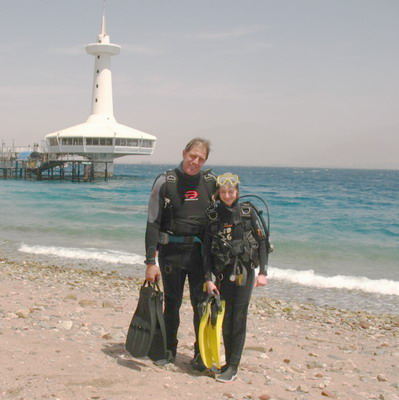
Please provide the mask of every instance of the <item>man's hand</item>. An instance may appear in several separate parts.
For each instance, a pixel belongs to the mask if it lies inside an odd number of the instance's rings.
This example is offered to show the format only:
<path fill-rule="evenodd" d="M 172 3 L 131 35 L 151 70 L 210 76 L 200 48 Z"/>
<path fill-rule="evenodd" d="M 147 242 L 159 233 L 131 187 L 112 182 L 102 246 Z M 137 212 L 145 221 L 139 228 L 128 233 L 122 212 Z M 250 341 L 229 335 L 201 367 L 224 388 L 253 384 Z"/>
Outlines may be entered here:
<path fill-rule="evenodd" d="M 259 274 L 256 279 L 255 282 L 254 287 L 265 286 L 267 284 L 267 280 L 266 275 L 260 274 Z"/>
<path fill-rule="evenodd" d="M 146 272 L 145 275 L 145 279 L 150 282 L 155 282 L 160 280 L 161 275 L 159 267 L 155 264 L 147 264 Z"/>

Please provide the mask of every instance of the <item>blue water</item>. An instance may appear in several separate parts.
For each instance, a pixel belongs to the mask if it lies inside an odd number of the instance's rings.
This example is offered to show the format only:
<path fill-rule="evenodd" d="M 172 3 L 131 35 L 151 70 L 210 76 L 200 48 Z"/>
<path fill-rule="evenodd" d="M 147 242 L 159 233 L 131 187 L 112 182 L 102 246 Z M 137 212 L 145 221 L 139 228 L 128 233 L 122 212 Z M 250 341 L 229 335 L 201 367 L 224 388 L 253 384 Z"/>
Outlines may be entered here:
<path fill-rule="evenodd" d="M 270 212 L 272 241 L 276 250 L 270 255 L 269 280 L 266 288 L 257 289 L 255 293 L 278 298 L 358 310 L 362 309 L 377 313 L 399 313 L 399 171 L 247 167 L 217 167 L 213 168 L 215 173 L 230 171 L 238 173 L 241 178 L 241 194 L 256 194 L 268 202 Z M 11 260 L 32 260 L 50 264 L 116 271 L 123 275 L 143 276 L 144 237 L 148 196 L 155 177 L 170 166 L 154 165 L 115 165 L 115 176 L 106 182 L 101 180 L 90 183 L 78 183 L 55 181 L 0 180 L 0 253 Z"/>

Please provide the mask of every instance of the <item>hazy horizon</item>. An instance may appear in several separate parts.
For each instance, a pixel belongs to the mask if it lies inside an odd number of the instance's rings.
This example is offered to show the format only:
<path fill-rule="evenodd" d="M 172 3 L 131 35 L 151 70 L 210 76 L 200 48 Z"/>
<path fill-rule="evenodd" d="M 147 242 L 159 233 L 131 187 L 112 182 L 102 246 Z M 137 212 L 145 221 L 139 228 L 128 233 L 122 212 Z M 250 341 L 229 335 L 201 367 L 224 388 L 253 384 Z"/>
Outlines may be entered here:
<path fill-rule="evenodd" d="M 376 168 L 356 167 L 352 167 L 328 165 L 321 165 L 317 166 L 311 165 L 282 165 L 274 164 L 276 165 L 253 164 L 233 164 L 213 163 L 208 161 L 204 166 L 203 169 L 218 167 L 245 167 L 252 168 L 250 167 L 269 168 L 276 168 L 299 169 L 327 169 L 370 170 L 393 171 L 399 170 L 399 168 Z M 139 165 L 170 166 L 173 168 L 179 165 L 181 160 L 179 159 L 175 162 L 156 162 L 141 160 L 134 160 L 124 161 L 128 157 L 123 157 L 114 161 L 116 165 Z"/>

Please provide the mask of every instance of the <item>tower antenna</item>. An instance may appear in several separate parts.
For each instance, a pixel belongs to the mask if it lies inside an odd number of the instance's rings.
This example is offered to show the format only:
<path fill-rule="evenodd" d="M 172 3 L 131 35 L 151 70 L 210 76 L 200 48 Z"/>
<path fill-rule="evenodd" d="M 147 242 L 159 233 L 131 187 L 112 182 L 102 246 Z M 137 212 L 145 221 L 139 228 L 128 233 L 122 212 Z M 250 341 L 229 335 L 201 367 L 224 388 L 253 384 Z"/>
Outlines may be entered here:
<path fill-rule="evenodd" d="M 103 0 L 102 18 L 102 20 L 101 35 L 103 38 L 106 34 L 105 18 L 105 14 L 106 0 Z"/>

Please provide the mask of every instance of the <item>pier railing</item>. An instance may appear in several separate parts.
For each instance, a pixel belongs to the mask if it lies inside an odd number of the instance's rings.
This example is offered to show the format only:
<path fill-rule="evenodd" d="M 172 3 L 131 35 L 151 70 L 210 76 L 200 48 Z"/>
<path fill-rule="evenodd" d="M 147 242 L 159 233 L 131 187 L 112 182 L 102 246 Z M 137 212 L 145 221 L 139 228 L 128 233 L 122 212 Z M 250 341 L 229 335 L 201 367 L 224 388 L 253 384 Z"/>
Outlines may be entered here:
<path fill-rule="evenodd" d="M 49 160 L 45 161 L 39 160 L 10 160 L 4 161 L 0 160 L 0 178 L 7 179 L 40 180 L 70 180 L 73 182 L 91 182 L 98 178 L 106 180 L 113 174 L 109 173 L 111 162 L 103 162 L 75 160 L 71 161 L 59 160 Z"/>

